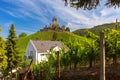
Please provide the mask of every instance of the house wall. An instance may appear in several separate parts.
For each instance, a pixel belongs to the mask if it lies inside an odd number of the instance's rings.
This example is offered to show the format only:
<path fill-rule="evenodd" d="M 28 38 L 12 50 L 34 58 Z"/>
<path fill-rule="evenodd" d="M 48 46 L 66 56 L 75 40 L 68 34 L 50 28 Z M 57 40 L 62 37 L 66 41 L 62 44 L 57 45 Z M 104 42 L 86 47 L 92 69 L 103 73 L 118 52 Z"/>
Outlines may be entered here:
<path fill-rule="evenodd" d="M 29 42 L 26 49 L 26 55 L 25 53 L 26 59 L 30 59 L 31 57 L 29 56 L 32 56 L 33 60 L 33 62 L 37 63 L 36 62 L 36 53 L 37 53 L 35 48 L 33 44 L 32 45 L 32 41 L 29 41 Z"/>
<path fill-rule="evenodd" d="M 36 54 L 38 55 L 38 60 L 37 58 L 38 62 L 39 63 L 43 61 L 48 61 L 48 59 L 46 55 L 47 55 L 47 52 L 42 52 L 44 53 L 40 53 Z"/>
<path fill-rule="evenodd" d="M 48 56 L 48 52 L 44 52 L 42 53 L 37 53 L 37 57 L 38 55 L 37 59 L 38 61 L 37 62 L 39 63 L 43 61 L 48 61 L 47 54 Z M 62 49 L 57 46 L 56 47 L 52 49 L 55 51 L 60 51 Z M 48 49 L 48 51 L 49 51 L 49 50 Z"/>

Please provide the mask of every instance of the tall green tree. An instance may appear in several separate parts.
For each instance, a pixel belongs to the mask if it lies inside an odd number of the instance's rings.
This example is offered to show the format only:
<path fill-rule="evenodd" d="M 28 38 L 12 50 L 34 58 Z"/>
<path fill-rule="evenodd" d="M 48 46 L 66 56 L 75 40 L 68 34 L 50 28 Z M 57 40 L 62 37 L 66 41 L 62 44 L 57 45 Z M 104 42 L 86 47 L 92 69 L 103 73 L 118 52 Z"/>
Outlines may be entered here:
<path fill-rule="evenodd" d="M 10 29 L 9 32 L 8 39 L 7 37 L 6 44 L 6 52 L 7 50 L 6 55 L 8 57 L 7 61 L 8 63 L 7 70 L 11 72 L 11 80 L 12 80 L 12 69 L 17 67 L 18 63 L 20 62 L 20 58 L 19 53 L 16 46 L 16 35 L 14 27 L 14 24 L 12 24 Z"/>

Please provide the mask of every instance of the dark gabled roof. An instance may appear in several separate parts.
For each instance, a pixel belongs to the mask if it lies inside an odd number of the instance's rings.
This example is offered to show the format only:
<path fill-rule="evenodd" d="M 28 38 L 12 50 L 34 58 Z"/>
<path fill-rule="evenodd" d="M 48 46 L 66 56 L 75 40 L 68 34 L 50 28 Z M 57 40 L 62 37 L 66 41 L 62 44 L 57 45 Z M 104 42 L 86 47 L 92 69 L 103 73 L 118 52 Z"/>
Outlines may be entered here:
<path fill-rule="evenodd" d="M 58 41 L 42 41 L 36 40 L 32 40 L 32 41 L 34 45 L 37 50 L 38 53 L 45 52 L 47 52 L 47 50 L 50 50 L 56 47 L 57 46 L 61 48 L 62 48 L 62 42 Z"/>

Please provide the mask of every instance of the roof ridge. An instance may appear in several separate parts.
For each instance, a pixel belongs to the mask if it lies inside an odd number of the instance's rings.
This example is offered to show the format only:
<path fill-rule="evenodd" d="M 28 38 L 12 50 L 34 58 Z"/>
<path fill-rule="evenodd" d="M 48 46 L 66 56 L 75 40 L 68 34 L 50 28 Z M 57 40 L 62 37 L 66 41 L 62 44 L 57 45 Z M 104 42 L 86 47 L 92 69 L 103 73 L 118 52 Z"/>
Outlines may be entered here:
<path fill-rule="evenodd" d="M 62 42 L 60 41 L 42 41 L 38 40 L 36 41 L 34 40 L 32 41 L 36 48 L 38 52 L 45 52 L 45 51 L 50 49 L 54 46 L 57 46 L 62 47 Z"/>

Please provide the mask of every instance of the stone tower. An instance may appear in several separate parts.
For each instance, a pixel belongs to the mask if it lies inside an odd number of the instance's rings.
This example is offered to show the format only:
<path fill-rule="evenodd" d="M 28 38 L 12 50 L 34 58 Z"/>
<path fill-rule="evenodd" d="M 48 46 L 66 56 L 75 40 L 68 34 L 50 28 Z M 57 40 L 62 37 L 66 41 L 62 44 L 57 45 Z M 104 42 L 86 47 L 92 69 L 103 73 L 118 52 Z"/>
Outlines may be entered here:
<path fill-rule="evenodd" d="M 52 22 L 52 28 L 55 30 L 57 30 L 59 26 L 58 26 L 57 22 L 57 18 L 55 17 L 53 17 Z"/>
<path fill-rule="evenodd" d="M 53 17 L 52 22 L 52 24 L 57 24 L 57 18 L 55 17 Z"/>

